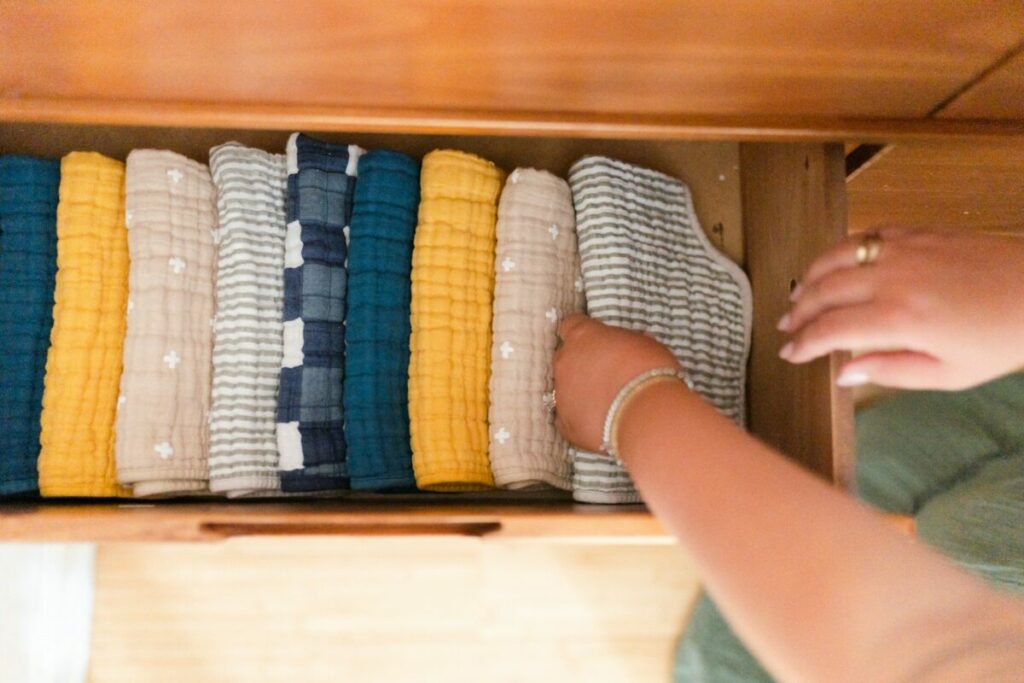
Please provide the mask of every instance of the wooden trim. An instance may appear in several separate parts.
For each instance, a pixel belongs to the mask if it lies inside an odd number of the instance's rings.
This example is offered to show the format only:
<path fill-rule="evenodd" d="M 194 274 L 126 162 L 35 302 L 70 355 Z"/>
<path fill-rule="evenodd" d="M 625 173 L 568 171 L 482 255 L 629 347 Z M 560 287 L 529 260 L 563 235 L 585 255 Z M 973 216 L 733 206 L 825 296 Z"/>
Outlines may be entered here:
<path fill-rule="evenodd" d="M 0 122 L 50 123 L 281 130 L 558 137 L 669 140 L 687 139 L 790 142 L 854 140 L 866 142 L 1024 137 L 1024 120 L 995 121 L 963 119 L 905 119 L 787 116 L 743 116 L 574 113 L 514 112 L 460 110 L 378 109 L 250 104 L 166 102 L 92 99 L 0 98 Z"/>
<path fill-rule="evenodd" d="M 13 503 L 0 506 L 0 541 L 108 542 L 113 541 L 216 541 L 239 536 L 290 535 L 457 535 L 483 537 L 559 539 L 584 539 L 590 542 L 628 538 L 632 542 L 673 542 L 659 522 L 642 505 L 626 506 L 579 505 L 570 502 L 534 501 L 484 502 L 472 498 L 461 502 L 440 502 L 433 498 L 422 502 L 396 502 L 392 496 L 383 501 L 327 500 L 308 502 L 201 502 L 162 501 L 158 504 L 139 502 L 120 504 L 110 501 L 94 503 L 47 501 L 43 503 Z"/>
<path fill-rule="evenodd" d="M 813 259 L 846 235 L 846 224 L 844 155 L 842 145 L 797 144 L 783 145 L 762 143 L 740 145 L 746 256 L 754 297 L 754 318 L 749 378 L 749 414 L 751 431 L 791 458 L 845 488 L 851 488 L 855 478 L 853 408 L 851 392 L 836 386 L 834 380 L 842 355 L 795 367 L 776 355 L 787 338 L 775 328 L 777 320 L 789 309 L 789 293 Z"/>

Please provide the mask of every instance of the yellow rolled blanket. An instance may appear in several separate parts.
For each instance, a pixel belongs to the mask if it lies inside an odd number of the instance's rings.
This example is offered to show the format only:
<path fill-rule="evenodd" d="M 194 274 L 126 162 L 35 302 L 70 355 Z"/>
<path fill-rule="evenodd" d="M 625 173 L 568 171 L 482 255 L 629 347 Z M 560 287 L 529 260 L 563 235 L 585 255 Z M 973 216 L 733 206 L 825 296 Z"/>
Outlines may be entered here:
<path fill-rule="evenodd" d="M 73 152 L 62 158 L 57 219 L 57 265 L 51 343 L 47 359 L 41 419 L 41 449 L 38 461 L 40 493 L 44 496 L 110 496 L 127 495 L 117 484 L 114 451 L 114 425 L 122 363 L 127 293 L 128 256 L 124 201 L 124 163 L 93 153 Z"/>
<path fill-rule="evenodd" d="M 409 376 L 409 412 L 414 471 L 418 488 L 439 491 L 483 490 L 494 485 L 488 458 L 488 387 L 490 368 L 492 301 L 494 285 L 494 259 L 497 201 L 504 175 L 493 163 L 473 155 L 449 150 L 437 150 L 424 157 L 421 175 L 421 199 L 412 260 L 411 330 Z"/>

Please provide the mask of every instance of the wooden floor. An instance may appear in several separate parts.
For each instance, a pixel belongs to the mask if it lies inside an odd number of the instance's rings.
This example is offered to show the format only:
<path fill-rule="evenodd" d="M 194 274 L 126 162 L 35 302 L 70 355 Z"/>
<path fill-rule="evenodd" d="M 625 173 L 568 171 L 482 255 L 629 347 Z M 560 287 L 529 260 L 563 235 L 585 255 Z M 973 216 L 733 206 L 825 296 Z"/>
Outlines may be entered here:
<path fill-rule="evenodd" d="M 678 548 L 670 545 L 586 545 L 448 537 L 419 538 L 246 538 L 211 544 L 126 544 L 101 546 L 98 551 L 90 681 L 94 683 L 213 683 L 217 682 L 278 683 L 437 681 L 455 682 L 584 681 L 588 683 L 669 681 L 673 645 L 697 590 L 697 580 Z"/>

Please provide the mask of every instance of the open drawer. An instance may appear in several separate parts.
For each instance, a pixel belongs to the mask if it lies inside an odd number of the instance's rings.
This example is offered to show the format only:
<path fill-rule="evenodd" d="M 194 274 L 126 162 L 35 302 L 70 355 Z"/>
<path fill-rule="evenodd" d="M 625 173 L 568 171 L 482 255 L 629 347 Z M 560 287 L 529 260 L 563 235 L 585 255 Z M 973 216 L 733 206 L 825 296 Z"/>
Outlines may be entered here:
<path fill-rule="evenodd" d="M 846 233 L 843 148 L 840 144 L 664 140 L 615 140 L 486 136 L 425 135 L 326 131 L 315 136 L 375 148 L 397 149 L 419 157 L 435 148 L 448 147 L 477 153 L 509 171 L 518 166 L 541 167 L 564 177 L 570 165 L 584 154 L 601 154 L 657 169 L 686 181 L 693 192 L 698 218 L 714 244 L 748 271 L 754 291 L 754 324 L 748 381 L 748 426 L 755 434 L 812 470 L 844 487 L 851 483 L 853 467 L 853 409 L 850 395 L 832 383 L 837 358 L 794 368 L 776 357 L 783 340 L 774 323 L 788 307 L 789 292 L 811 259 Z M 253 534 L 459 534 L 485 536 L 667 538 L 658 523 L 642 506 L 575 505 L 566 494 L 491 493 L 487 494 L 355 495 L 334 499 L 270 502 L 190 501 L 60 501 L 0 502 L 0 539 L 45 540 L 201 540 Z M 79 148 L 123 159 L 134 148 L 168 148 L 206 163 L 209 147 L 231 140 L 277 152 L 283 151 L 288 131 L 76 125 L 51 123 L 6 123 L 0 127 L 0 152 L 58 156 Z"/>

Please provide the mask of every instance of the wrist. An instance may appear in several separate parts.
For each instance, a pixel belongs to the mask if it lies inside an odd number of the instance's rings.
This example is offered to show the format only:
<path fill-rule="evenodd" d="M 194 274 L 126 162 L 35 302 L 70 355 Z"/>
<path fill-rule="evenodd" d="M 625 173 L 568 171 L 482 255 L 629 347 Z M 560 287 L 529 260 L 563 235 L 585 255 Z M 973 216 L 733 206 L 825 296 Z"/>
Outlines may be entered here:
<path fill-rule="evenodd" d="M 660 415 L 681 399 L 694 393 L 680 381 L 665 381 L 652 384 L 639 390 L 622 406 L 617 420 L 616 439 L 618 447 L 618 457 L 627 464 L 638 454 L 643 452 L 645 440 L 655 434 L 654 424 Z"/>

